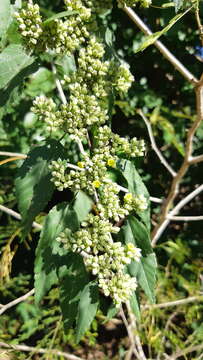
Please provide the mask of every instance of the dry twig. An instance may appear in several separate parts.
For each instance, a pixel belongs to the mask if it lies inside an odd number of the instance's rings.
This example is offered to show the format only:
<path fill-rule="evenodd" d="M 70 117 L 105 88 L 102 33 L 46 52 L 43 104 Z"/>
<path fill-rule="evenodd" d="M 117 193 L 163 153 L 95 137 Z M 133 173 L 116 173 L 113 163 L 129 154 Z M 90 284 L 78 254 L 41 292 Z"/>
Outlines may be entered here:
<path fill-rule="evenodd" d="M 35 290 L 33 289 L 29 291 L 29 292 L 22 296 L 12 301 L 7 304 L 4 305 L 2 304 L 1 303 L 0 314 L 1 315 L 10 308 L 20 303 L 21 302 L 25 301 L 26 299 L 34 294 Z"/>
<path fill-rule="evenodd" d="M 65 352 L 60 351 L 56 349 L 48 350 L 50 349 L 45 349 L 34 347 L 23 345 L 15 345 L 7 344 L 3 342 L 0 342 L 0 348 L 4 348 L 16 350 L 16 351 L 31 352 L 41 354 L 48 354 L 66 358 L 64 359 L 73 360 L 83 360 L 83 359 L 77 356 L 69 354 Z"/>

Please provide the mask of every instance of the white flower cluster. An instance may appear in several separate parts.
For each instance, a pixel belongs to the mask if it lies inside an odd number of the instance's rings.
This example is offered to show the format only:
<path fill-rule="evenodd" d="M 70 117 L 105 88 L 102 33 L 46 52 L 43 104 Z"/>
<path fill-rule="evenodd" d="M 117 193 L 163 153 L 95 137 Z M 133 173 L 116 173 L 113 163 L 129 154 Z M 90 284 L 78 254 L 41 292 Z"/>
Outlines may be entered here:
<path fill-rule="evenodd" d="M 136 138 L 128 139 L 113 133 L 106 124 L 109 119 L 109 98 L 116 93 L 121 94 L 127 91 L 134 79 L 127 65 L 123 64 L 119 65 L 112 60 L 108 62 L 105 58 L 105 48 L 99 37 L 99 31 L 93 36 L 93 32 L 97 27 L 96 22 L 98 13 L 102 13 L 112 6 L 112 0 L 64 0 L 66 9 L 72 13 L 63 18 L 57 18 L 43 22 L 39 14 L 39 7 L 35 5 L 29 0 L 25 9 L 20 11 L 16 16 L 22 35 L 27 39 L 27 43 L 40 46 L 38 51 L 51 50 L 57 54 L 65 54 L 75 57 L 77 69 L 65 77 L 61 82 L 67 92 L 67 104 L 58 106 L 51 98 L 40 96 L 34 100 L 32 110 L 41 119 L 45 121 L 48 131 L 52 132 L 59 130 L 68 135 L 77 142 L 81 151 L 81 160 L 76 164 L 70 164 L 65 160 L 60 159 L 51 162 L 49 166 L 52 176 L 51 180 L 59 191 L 69 188 L 73 191 L 83 190 L 96 200 L 91 213 L 78 231 L 72 234 L 69 229 L 65 229 L 57 238 L 67 250 L 77 252 L 84 256 L 85 265 L 98 279 L 98 283 L 104 294 L 111 297 L 117 306 L 129 299 L 132 295 L 137 286 L 136 279 L 125 273 L 127 264 L 133 259 L 139 261 L 141 255 L 140 250 L 131 243 L 124 245 L 113 238 L 113 234 L 117 234 L 121 228 L 115 226 L 132 211 L 143 211 L 148 206 L 145 197 L 141 195 L 136 196 L 128 193 L 124 197 L 120 195 L 121 187 L 109 180 L 108 175 L 110 168 L 115 168 L 119 156 L 126 157 L 143 156 L 145 149 L 144 141 Z M 85 147 L 89 146 L 89 150 L 84 151 L 82 141 Z M 143 3 L 147 0 L 139 0 Z"/>
<path fill-rule="evenodd" d="M 118 69 L 116 73 L 115 80 L 115 87 L 118 92 L 124 93 L 128 91 L 128 90 L 131 86 L 133 81 L 134 81 L 134 77 L 131 73 L 128 66 L 125 64 L 121 64 Z"/>
<path fill-rule="evenodd" d="M 63 119 L 59 111 L 56 111 L 56 105 L 54 101 L 50 98 L 45 97 L 47 96 L 41 95 L 34 100 L 33 105 L 31 109 L 31 111 L 37 115 L 38 115 L 39 119 L 44 120 L 47 126 L 47 130 L 51 132 L 53 132 L 57 130 L 62 127 L 63 123 Z"/>
<path fill-rule="evenodd" d="M 86 267 L 91 271 L 93 275 L 97 275 L 99 287 L 101 288 L 106 296 L 111 296 L 115 304 L 119 307 L 121 303 L 127 301 L 132 295 L 137 286 L 136 278 L 132 278 L 128 275 L 124 273 L 125 266 L 130 263 L 132 259 L 139 262 L 142 252 L 131 243 L 129 243 L 123 246 L 120 242 L 114 242 L 111 235 L 113 233 L 117 233 L 121 229 L 114 226 L 107 220 L 100 219 L 100 216 L 90 214 L 85 222 L 82 223 L 82 229 L 72 234 L 69 229 L 65 229 L 56 240 L 63 243 L 65 248 L 74 252 L 82 253 Z"/>
<path fill-rule="evenodd" d="M 117 184 L 115 183 L 106 183 L 108 184 L 104 184 L 101 188 L 101 190 L 99 193 L 99 203 L 97 204 L 97 208 L 99 212 L 101 218 L 112 219 L 118 222 L 121 218 L 123 218 L 129 214 L 128 210 L 124 208 L 126 207 L 121 206 L 120 198 L 119 198 L 118 194 L 120 190 Z"/>
<path fill-rule="evenodd" d="M 84 43 L 89 34 L 89 33 L 85 25 L 81 26 L 81 15 L 73 16 L 68 17 L 68 19 L 64 21 L 60 19 L 55 19 L 44 26 L 44 33 L 43 39 L 44 47 L 46 50 L 50 49 L 54 50 L 58 54 L 63 54 L 70 55 L 80 47 L 82 43 Z"/>
<path fill-rule="evenodd" d="M 19 30 L 24 39 L 26 39 L 28 47 L 31 48 L 35 47 L 43 31 L 42 28 L 42 19 L 40 15 L 39 8 L 38 4 L 33 4 L 32 0 L 28 0 L 26 8 L 21 10 L 21 11 L 14 14 L 16 18 L 19 25 Z"/>
<path fill-rule="evenodd" d="M 66 188 L 70 188 L 73 191 L 84 190 L 90 194 L 94 194 L 95 189 L 100 187 L 106 175 L 107 171 L 106 163 L 103 159 L 103 155 L 97 155 L 97 154 L 91 158 L 86 156 L 84 160 L 78 163 L 78 167 L 75 169 L 68 169 L 68 167 L 64 161 L 60 159 L 56 161 L 52 161 L 49 167 L 52 172 L 52 180 L 59 191 L 61 191 Z"/>
<path fill-rule="evenodd" d="M 86 25 L 88 22 L 91 15 L 91 9 L 82 5 L 82 2 L 78 0 L 64 0 L 68 10 L 73 11 L 71 16 L 63 17 L 66 19 L 55 19 L 43 22 L 39 12 L 39 7 L 37 4 L 33 4 L 32 0 L 28 0 L 27 4 L 25 4 L 25 8 L 20 11 L 15 13 L 15 16 L 19 24 L 19 30 L 24 38 L 26 45 L 30 48 L 36 47 L 38 51 L 54 50 L 57 54 L 64 54 L 70 55 L 78 49 L 89 37 L 89 32 Z"/>
<path fill-rule="evenodd" d="M 146 210 L 148 206 L 147 201 L 147 200 L 143 194 L 140 194 L 136 196 L 134 196 L 130 193 L 127 193 L 124 197 L 125 209 L 129 211 L 129 212 L 133 210 L 138 211 L 142 211 Z"/>

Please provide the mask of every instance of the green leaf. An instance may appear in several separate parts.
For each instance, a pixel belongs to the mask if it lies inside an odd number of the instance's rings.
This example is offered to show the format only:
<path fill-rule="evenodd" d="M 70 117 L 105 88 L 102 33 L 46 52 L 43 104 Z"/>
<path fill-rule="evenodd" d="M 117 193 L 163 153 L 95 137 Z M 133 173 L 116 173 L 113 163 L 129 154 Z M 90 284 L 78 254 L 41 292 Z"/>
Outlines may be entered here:
<path fill-rule="evenodd" d="M 91 198 L 83 192 L 81 191 L 80 190 L 76 196 L 74 204 L 74 209 L 77 215 L 78 221 L 80 222 L 84 221 L 91 209 L 93 204 L 93 202 Z"/>
<path fill-rule="evenodd" d="M 135 195 L 138 195 L 143 194 L 147 200 L 148 202 L 148 208 L 144 211 L 138 211 L 137 213 L 140 217 L 147 227 L 149 230 L 150 228 L 150 215 L 149 198 L 149 194 L 147 189 L 136 169 L 134 164 L 130 161 L 121 159 L 118 163 L 118 165 L 122 174 L 127 181 L 128 185 L 129 192 L 130 192 Z"/>
<path fill-rule="evenodd" d="M 51 22 L 52 22 L 52 21 L 60 18 L 69 16 L 74 15 L 78 13 L 78 11 L 73 11 L 67 10 L 69 11 L 64 11 L 54 15 L 43 22 L 44 26 L 45 25 Z"/>
<path fill-rule="evenodd" d="M 37 72 L 31 75 L 27 84 L 27 87 L 25 91 L 29 96 L 34 97 L 35 97 L 41 94 L 41 93 L 46 94 L 53 90 L 56 86 L 53 73 L 49 70 L 43 67 L 40 67 Z"/>
<path fill-rule="evenodd" d="M 97 311 L 99 301 L 98 298 L 98 289 L 97 285 L 93 282 L 91 282 L 87 285 L 86 285 L 80 296 L 80 300 L 78 308 L 77 322 L 76 331 L 76 339 L 77 343 L 79 342 L 86 331 L 89 327 L 95 316 Z"/>
<path fill-rule="evenodd" d="M 44 209 L 51 197 L 55 188 L 53 182 L 51 182 L 51 174 L 48 166 L 51 160 L 55 160 L 60 157 L 61 157 L 64 152 L 64 149 L 60 143 L 54 140 L 52 140 L 47 142 L 44 146 L 40 146 L 34 149 L 29 153 L 27 158 L 19 170 L 17 175 L 16 184 L 16 193 L 19 207 L 22 218 L 22 224 L 24 228 L 24 237 L 28 233 L 32 225 L 34 218 Z"/>
<path fill-rule="evenodd" d="M 127 224 L 122 227 L 122 231 L 124 235 L 125 243 L 131 242 L 142 250 L 142 256 L 147 256 L 147 255 L 152 253 L 153 251 L 151 244 L 150 234 L 148 230 L 145 225 L 136 218 L 133 216 L 129 216 L 127 222 L 125 223 Z"/>
<path fill-rule="evenodd" d="M 60 305 L 62 310 L 63 318 L 63 322 L 65 331 L 67 331 L 73 324 L 77 316 L 78 306 L 80 299 L 81 294 L 84 288 L 89 282 L 89 278 L 84 265 L 82 257 L 80 255 L 71 253 L 67 255 L 67 263 L 66 268 L 61 281 L 60 292 Z"/>
<path fill-rule="evenodd" d="M 134 293 L 130 300 L 130 304 L 132 312 L 134 313 L 138 321 L 142 320 L 141 319 L 140 308 L 139 303 L 137 298 L 137 294 L 135 293 Z"/>
<path fill-rule="evenodd" d="M 189 10 L 187 9 L 186 11 L 177 15 L 169 21 L 169 24 L 163 29 L 162 30 L 152 34 L 146 37 L 144 42 L 136 49 L 135 53 L 137 53 L 144 50 L 149 46 L 153 44 L 154 44 L 155 41 L 159 39 L 159 37 L 160 37 L 168 31 L 169 31 L 171 27 L 187 13 L 190 9 Z"/>
<path fill-rule="evenodd" d="M 5 48 L 0 55 L 0 89 L 4 87 L 9 84 L 10 81 L 22 70 L 30 65 L 34 62 L 34 58 L 29 56 L 25 51 L 21 45 L 17 44 L 12 44 Z"/>
<path fill-rule="evenodd" d="M 10 0 L 1 0 L 0 3 L 0 38 L 5 33 L 8 27 L 10 22 L 11 12 Z"/>
<path fill-rule="evenodd" d="M 134 277 L 134 276 L 137 277 L 138 283 L 141 286 L 145 293 L 151 303 L 155 303 L 155 295 L 156 275 L 157 264 L 155 255 L 154 253 L 142 258 L 141 258 L 140 262 L 138 262 L 132 261 L 130 265 L 128 267 L 130 275 Z"/>
<path fill-rule="evenodd" d="M 144 225 L 133 216 L 129 216 L 128 220 L 125 225 L 121 229 L 125 243 L 131 242 L 142 250 L 142 256 L 140 262 L 132 261 L 128 266 L 128 271 L 131 276 L 138 278 L 138 283 L 142 288 L 151 303 L 155 303 L 155 296 L 154 292 L 156 280 L 156 271 L 157 267 L 156 258 L 151 246 L 150 237 L 149 233 Z"/>
<path fill-rule="evenodd" d="M 38 304 L 46 292 L 50 289 L 52 285 L 58 283 L 58 274 L 61 278 L 63 276 L 64 266 L 66 270 L 69 260 L 71 264 L 72 264 L 72 259 L 70 260 L 70 255 L 62 248 L 56 240 L 57 236 L 67 227 L 72 231 L 76 231 L 79 226 L 78 220 L 76 214 L 71 205 L 66 203 L 62 203 L 54 207 L 49 213 L 47 217 L 41 233 L 40 239 L 36 250 L 35 271 L 35 290 L 36 288 L 35 297 L 36 301 Z"/>

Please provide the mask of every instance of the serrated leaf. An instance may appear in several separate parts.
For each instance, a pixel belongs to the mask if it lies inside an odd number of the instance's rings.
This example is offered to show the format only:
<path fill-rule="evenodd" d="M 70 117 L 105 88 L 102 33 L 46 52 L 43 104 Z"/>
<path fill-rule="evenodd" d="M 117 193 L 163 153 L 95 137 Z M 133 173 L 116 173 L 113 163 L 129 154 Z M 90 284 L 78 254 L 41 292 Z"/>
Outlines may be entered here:
<path fill-rule="evenodd" d="M 127 221 L 125 226 L 121 229 L 125 243 L 131 242 L 142 250 L 142 256 L 140 262 L 132 261 L 128 266 L 128 271 L 131 276 L 137 278 L 139 284 L 142 288 L 151 303 L 155 303 L 155 294 L 154 294 L 156 279 L 156 273 L 157 265 L 156 258 L 151 246 L 150 237 L 149 233 L 144 225 L 134 217 L 130 216 Z"/>
<path fill-rule="evenodd" d="M 34 62 L 34 58 L 29 56 L 25 51 L 21 45 L 17 44 L 11 44 L 2 51 L 0 55 L 0 89 L 1 89 L 8 85 L 11 80 L 22 70 L 30 65 Z"/>
<path fill-rule="evenodd" d="M 171 27 L 185 15 L 190 9 L 187 9 L 186 11 L 177 15 L 170 20 L 168 25 L 163 29 L 162 30 L 152 34 L 146 37 L 145 36 L 145 40 L 135 51 L 135 53 L 137 53 L 144 50 L 149 46 L 153 44 L 157 40 L 164 34 L 168 31 L 169 31 Z"/>
<path fill-rule="evenodd" d="M 79 191 L 77 195 L 76 196 L 74 204 L 74 209 L 77 215 L 78 221 L 81 222 L 86 218 L 92 207 L 93 203 L 92 199 L 82 191 Z"/>
<path fill-rule="evenodd" d="M 128 185 L 129 192 L 130 192 L 135 195 L 138 195 L 143 194 L 147 200 L 148 202 L 148 207 L 146 210 L 137 212 L 140 217 L 147 227 L 149 230 L 150 228 L 150 215 L 149 198 L 149 194 L 147 189 L 136 169 L 134 164 L 130 161 L 126 160 L 119 160 L 118 165 L 122 174 L 127 181 Z"/>
<path fill-rule="evenodd" d="M 126 225 L 122 227 L 122 232 L 124 233 L 125 243 L 131 242 L 142 250 L 142 256 L 147 256 L 147 255 L 152 253 L 153 251 L 151 244 L 150 234 L 148 230 L 144 224 L 136 218 L 133 216 L 129 216 Z"/>
<path fill-rule="evenodd" d="M 38 304 L 46 292 L 50 289 L 52 285 L 58 283 L 58 274 L 61 278 L 64 273 L 64 267 L 67 268 L 69 256 L 56 240 L 57 236 L 67 227 L 72 231 L 76 231 L 79 226 L 78 220 L 76 214 L 71 205 L 66 203 L 62 203 L 54 207 L 49 213 L 47 217 L 41 233 L 40 239 L 36 250 L 35 269 L 35 299 Z"/>
<path fill-rule="evenodd" d="M 67 257 L 67 265 L 61 281 L 60 282 L 61 286 L 60 287 L 60 304 L 62 311 L 64 328 L 66 332 L 73 324 L 77 316 L 78 306 L 81 294 L 84 288 L 89 282 L 89 278 L 84 265 L 82 257 L 80 255 L 71 253 Z"/>
<path fill-rule="evenodd" d="M 11 16 L 11 9 L 10 0 L 1 0 L 0 3 L 0 38 L 5 33 L 9 25 Z"/>
<path fill-rule="evenodd" d="M 65 17 L 74 15 L 78 13 L 78 11 L 73 11 L 67 10 L 69 11 L 64 11 L 54 15 L 43 22 L 44 25 L 48 24 L 54 20 L 59 19 Z"/>
<path fill-rule="evenodd" d="M 34 149 L 29 153 L 27 158 L 21 167 L 18 171 L 16 182 L 16 194 L 21 215 L 22 215 L 22 223 L 24 236 L 28 233 L 32 225 L 34 218 L 44 209 L 51 197 L 55 188 L 53 183 L 51 181 L 51 173 L 48 167 L 51 160 L 55 160 L 63 155 L 64 149 L 60 143 L 54 140 L 52 140 L 47 142 L 44 146 L 40 146 Z"/>
<path fill-rule="evenodd" d="M 155 295 L 156 273 L 157 265 L 156 258 L 154 253 L 153 253 L 149 255 L 141 258 L 140 262 L 138 262 L 132 261 L 130 265 L 128 267 L 130 275 L 134 277 L 134 276 L 137 277 L 138 284 L 141 286 L 145 293 L 151 303 L 155 303 Z"/>
<path fill-rule="evenodd" d="M 76 338 L 77 344 L 81 339 L 82 337 L 88 329 L 96 314 L 98 306 L 99 301 L 98 298 L 98 289 L 97 285 L 93 282 L 91 282 L 87 285 L 86 285 L 80 296 L 80 300 L 78 308 L 77 322 L 76 329 Z"/>

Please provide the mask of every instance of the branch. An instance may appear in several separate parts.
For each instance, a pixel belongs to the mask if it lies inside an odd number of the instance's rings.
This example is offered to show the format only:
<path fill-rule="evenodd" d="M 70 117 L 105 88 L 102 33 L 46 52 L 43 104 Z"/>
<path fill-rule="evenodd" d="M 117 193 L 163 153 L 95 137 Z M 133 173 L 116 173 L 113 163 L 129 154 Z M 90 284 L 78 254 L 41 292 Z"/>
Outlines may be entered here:
<path fill-rule="evenodd" d="M 178 214 L 178 213 L 184 205 L 185 205 L 190 201 L 203 190 L 203 185 L 199 186 L 199 187 L 189 194 L 176 205 L 173 210 L 165 215 L 162 222 L 159 224 L 157 228 L 155 228 L 156 232 L 152 240 L 152 244 L 153 248 L 155 246 L 157 241 L 160 237 L 168 225 L 172 217 Z"/>
<path fill-rule="evenodd" d="M 195 164 L 203 161 L 203 155 L 198 155 L 200 156 L 192 157 L 191 158 L 189 161 L 190 164 Z"/>
<path fill-rule="evenodd" d="M 171 216 L 170 213 L 167 217 L 167 219 L 169 219 L 175 221 L 201 221 L 203 220 L 203 216 Z"/>
<path fill-rule="evenodd" d="M 172 354 L 170 358 L 171 360 L 175 360 L 180 357 L 183 356 L 184 356 L 189 353 L 199 351 L 203 349 L 203 344 L 199 344 L 201 345 L 191 346 L 185 349 L 177 351 L 174 355 Z"/>
<path fill-rule="evenodd" d="M 6 164 L 6 163 L 22 159 L 25 159 L 26 157 L 21 155 L 21 156 L 10 157 L 1 161 L 0 160 L 0 165 Z"/>
<path fill-rule="evenodd" d="M 196 7 L 195 12 L 196 20 L 199 32 L 201 44 L 203 47 L 203 25 L 201 23 L 200 15 L 199 4 L 199 0 L 196 0 Z"/>
<path fill-rule="evenodd" d="M 21 153 L 9 152 L 4 151 L 0 151 L 0 156 L 16 157 L 27 158 L 27 155 Z"/>
<path fill-rule="evenodd" d="M 23 220 L 22 219 L 21 215 L 13 210 L 6 207 L 2 205 L 0 205 L 0 211 L 1 211 L 8 214 L 9 215 L 19 220 Z M 42 229 L 42 225 L 37 223 L 38 222 L 33 222 L 32 225 L 35 228 L 40 230 Z"/>
<path fill-rule="evenodd" d="M 169 215 L 176 215 L 185 203 L 183 202 L 187 199 L 187 203 L 191 199 L 187 197 L 177 204 L 175 208 L 169 213 L 169 211 L 172 206 L 174 200 L 179 192 L 180 184 L 184 176 L 188 170 L 190 165 L 190 160 L 192 156 L 193 148 L 193 142 L 194 136 L 203 119 L 203 74 L 195 89 L 196 99 L 197 116 L 196 120 L 192 125 L 187 134 L 185 154 L 183 162 L 179 170 L 173 180 L 171 186 L 168 196 L 165 201 L 161 210 L 162 215 L 159 224 L 155 228 L 152 233 L 152 245 L 154 246 L 162 234 L 165 229 L 168 225 L 170 221 L 167 217 Z M 195 196 L 195 192 L 191 193 L 191 198 Z M 198 192 L 202 191 L 201 185 L 196 191 L 201 190 Z"/>
<path fill-rule="evenodd" d="M 41 354 L 50 354 L 63 357 L 69 360 L 83 360 L 82 358 L 60 351 L 56 349 L 51 350 L 34 347 L 23 345 L 13 345 L 0 342 L 0 348 L 4 348 L 11 349 L 18 351 L 31 352 Z"/>
<path fill-rule="evenodd" d="M 199 295 L 201 296 L 197 296 L 189 297 L 187 298 L 174 301 L 163 303 L 151 305 L 145 305 L 141 307 L 144 309 L 149 309 L 162 308 L 166 308 L 175 306 L 184 305 L 190 303 L 192 303 L 196 301 L 200 301 L 200 303 L 203 299 L 203 295 Z"/>
<path fill-rule="evenodd" d="M 130 325 L 129 325 L 124 312 L 122 307 L 121 305 L 120 313 L 122 320 L 126 328 L 128 335 L 129 338 L 131 343 L 131 346 L 128 352 L 127 351 L 127 355 L 125 359 L 126 360 L 130 360 L 132 356 L 133 352 L 134 352 L 137 358 L 139 359 L 139 354 L 137 350 L 135 345 L 135 341 L 134 336 L 131 330 Z"/>
<path fill-rule="evenodd" d="M 141 360 L 147 360 L 147 359 L 143 350 L 140 338 L 138 332 L 136 324 L 136 321 L 135 316 L 132 311 L 130 305 L 128 301 L 126 304 L 126 305 L 130 319 L 131 323 L 132 330 L 134 333 L 134 341 L 137 348 L 137 351 L 139 355 L 138 359 Z M 136 355 L 135 351 L 134 354 Z"/>
<path fill-rule="evenodd" d="M 0 315 L 2 314 L 10 308 L 16 305 L 21 302 L 25 301 L 26 299 L 34 294 L 35 290 L 33 289 L 29 291 L 29 292 L 22 296 L 12 301 L 5 305 L 2 305 L 1 303 L 0 314 Z"/>
<path fill-rule="evenodd" d="M 198 85 L 198 81 L 193 74 L 189 71 L 187 69 L 169 50 L 165 47 L 161 41 L 157 40 L 154 43 L 154 44 L 166 59 L 182 74 L 184 78 L 194 85 Z M 125 6 L 123 9 L 126 13 L 131 19 L 140 29 L 145 35 L 151 35 L 153 34 L 146 24 L 142 21 L 140 17 L 129 7 Z"/>
<path fill-rule="evenodd" d="M 170 173 L 174 178 L 177 174 L 176 173 L 169 164 L 164 157 L 158 148 L 156 144 L 156 143 L 152 130 L 150 122 L 148 120 L 144 114 L 141 110 L 137 110 L 138 114 L 141 116 L 147 127 L 148 132 L 150 139 L 152 147 L 153 151 L 154 150 L 161 162 Z"/>

